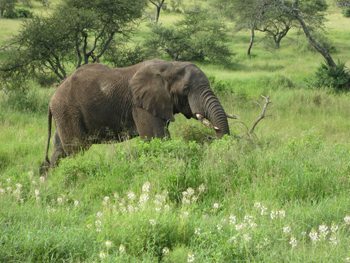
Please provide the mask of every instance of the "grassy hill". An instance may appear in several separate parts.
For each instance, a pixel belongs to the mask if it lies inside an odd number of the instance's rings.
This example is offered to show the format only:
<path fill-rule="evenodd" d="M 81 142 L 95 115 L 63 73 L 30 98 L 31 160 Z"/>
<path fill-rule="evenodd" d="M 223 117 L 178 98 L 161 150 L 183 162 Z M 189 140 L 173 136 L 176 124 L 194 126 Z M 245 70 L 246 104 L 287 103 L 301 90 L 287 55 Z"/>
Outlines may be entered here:
<path fill-rule="evenodd" d="M 236 114 L 250 126 L 261 111 L 255 102 L 260 100 L 260 94 L 269 95 L 273 103 L 268 110 L 269 117 L 261 122 L 256 130 L 256 138 L 250 141 L 244 137 L 238 140 L 233 136 L 211 142 L 202 139 L 210 132 L 195 121 L 178 116 L 170 128 L 172 139 L 167 141 L 154 140 L 148 143 L 135 139 L 118 144 L 95 145 L 88 151 L 72 158 L 67 158 L 45 178 L 39 178 L 38 167 L 43 159 L 47 135 L 46 107 L 54 89 L 42 89 L 33 84 L 29 94 L 9 97 L 3 92 L 0 97 L 0 262 L 229 262 L 242 261 L 265 262 L 350 262 L 350 151 L 349 136 L 350 96 L 346 93 L 334 93 L 328 89 L 315 89 L 306 84 L 323 59 L 318 54 L 309 50 L 302 33 L 294 31 L 281 43 L 281 50 L 266 48 L 263 35 L 259 35 L 252 58 L 246 58 L 245 51 L 250 36 L 245 32 L 235 33 L 231 26 L 231 48 L 235 55 L 233 68 L 210 64 L 198 64 L 213 80 L 213 87 L 227 112 Z M 334 56 L 350 66 L 350 19 L 344 18 L 336 7 L 332 6 L 328 14 L 327 33 L 336 49 Z M 21 21 L 0 19 L 0 43 L 3 43 L 19 30 Z M 232 133 L 242 135 L 245 128 L 237 121 L 229 121 Z M 178 15 L 162 13 L 160 19 L 164 24 L 178 19 Z M 147 27 L 142 25 L 136 40 L 147 34 Z M 37 7 L 35 12 L 49 12 Z"/>

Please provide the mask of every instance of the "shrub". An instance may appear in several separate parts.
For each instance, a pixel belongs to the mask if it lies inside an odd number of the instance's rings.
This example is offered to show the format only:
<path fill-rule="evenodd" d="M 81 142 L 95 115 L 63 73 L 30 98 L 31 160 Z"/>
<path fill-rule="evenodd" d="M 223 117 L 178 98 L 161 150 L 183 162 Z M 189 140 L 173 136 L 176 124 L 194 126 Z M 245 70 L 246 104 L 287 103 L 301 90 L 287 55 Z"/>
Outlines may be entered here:
<path fill-rule="evenodd" d="M 114 46 L 114 47 L 109 49 L 106 53 L 105 58 L 107 61 L 111 62 L 113 66 L 118 67 L 123 67 L 133 65 L 138 63 L 146 59 L 147 53 L 146 55 L 146 50 L 139 45 L 137 45 L 133 47 L 128 46 L 125 42 L 124 44 L 119 44 L 118 47 Z"/>
<path fill-rule="evenodd" d="M 336 90 L 349 90 L 350 88 L 350 73 L 349 71 L 343 63 L 338 63 L 338 65 L 334 68 L 329 67 L 325 64 L 321 64 L 321 65 L 318 69 L 315 76 L 315 80 L 312 84 L 317 87 L 330 87 Z"/>
<path fill-rule="evenodd" d="M 40 95 L 39 89 L 35 87 L 35 88 L 28 89 L 22 90 L 12 90 L 7 93 L 7 98 L 6 102 L 9 107 L 13 109 L 21 111 L 38 112 L 46 112 L 47 110 L 47 104 L 46 97 L 44 97 L 41 93 Z"/>
<path fill-rule="evenodd" d="M 229 64 L 230 62 L 231 52 L 226 44 L 227 40 L 226 29 L 224 24 L 216 18 L 210 17 L 210 12 L 198 9 L 192 11 L 188 11 L 184 16 L 184 19 L 176 23 L 174 27 L 168 27 L 161 25 L 154 25 L 152 28 L 152 37 L 146 41 L 146 47 L 156 53 L 163 54 L 168 56 L 175 60 L 208 61 L 219 63 Z"/>
<path fill-rule="evenodd" d="M 347 8 L 343 10 L 343 15 L 346 17 L 350 17 L 350 8 Z"/>

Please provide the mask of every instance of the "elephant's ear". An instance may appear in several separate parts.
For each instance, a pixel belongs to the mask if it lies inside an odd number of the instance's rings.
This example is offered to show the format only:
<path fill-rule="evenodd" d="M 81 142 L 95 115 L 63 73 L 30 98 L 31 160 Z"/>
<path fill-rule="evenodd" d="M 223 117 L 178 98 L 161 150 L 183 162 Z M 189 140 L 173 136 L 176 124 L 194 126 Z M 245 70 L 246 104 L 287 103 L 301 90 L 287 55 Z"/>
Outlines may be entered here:
<path fill-rule="evenodd" d="M 161 71 L 156 67 L 152 65 L 148 65 L 139 70 L 133 77 L 130 81 L 130 85 L 132 93 L 133 99 L 133 103 L 134 107 L 142 108 L 146 110 L 155 116 L 161 118 L 165 120 L 174 120 L 173 113 L 173 105 L 167 81 L 163 77 Z"/>

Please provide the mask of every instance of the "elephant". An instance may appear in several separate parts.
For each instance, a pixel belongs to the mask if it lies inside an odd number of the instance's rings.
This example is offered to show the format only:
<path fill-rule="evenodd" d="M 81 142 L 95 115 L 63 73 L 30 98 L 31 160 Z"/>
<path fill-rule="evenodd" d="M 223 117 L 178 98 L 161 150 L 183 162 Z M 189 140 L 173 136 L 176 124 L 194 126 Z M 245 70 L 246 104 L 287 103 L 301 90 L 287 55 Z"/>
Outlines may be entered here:
<path fill-rule="evenodd" d="M 138 136 L 146 140 L 169 137 L 168 126 L 174 119 L 175 113 L 181 113 L 188 119 L 193 118 L 205 123 L 214 129 L 218 138 L 230 133 L 228 122 L 228 117 L 218 99 L 211 89 L 209 81 L 205 74 L 194 64 L 189 62 L 167 61 L 154 59 L 146 61 L 124 68 L 111 68 L 102 64 L 88 64 L 80 67 L 60 84 L 51 98 L 48 109 L 48 135 L 45 159 L 40 169 L 41 174 L 47 173 L 48 169 L 57 165 L 60 159 L 77 153 L 82 150 L 87 150 L 92 144 L 112 141 L 119 142 Z M 48 158 L 53 117 L 56 128 L 54 136 L 54 147 L 51 159 Z"/>

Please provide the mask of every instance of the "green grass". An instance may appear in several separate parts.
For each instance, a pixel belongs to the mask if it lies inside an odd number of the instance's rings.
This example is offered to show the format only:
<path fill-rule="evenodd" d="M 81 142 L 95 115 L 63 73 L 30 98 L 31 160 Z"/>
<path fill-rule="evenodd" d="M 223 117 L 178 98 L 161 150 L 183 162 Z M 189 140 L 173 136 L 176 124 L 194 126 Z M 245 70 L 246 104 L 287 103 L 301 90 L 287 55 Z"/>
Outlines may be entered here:
<path fill-rule="evenodd" d="M 350 215 L 350 150 L 349 137 L 350 95 L 346 93 L 335 93 L 328 89 L 315 89 L 306 84 L 323 59 L 318 54 L 307 50 L 303 36 L 293 32 L 282 42 L 280 50 L 266 49 L 262 34 L 258 35 L 252 58 L 247 58 L 245 52 L 249 38 L 246 32 L 232 32 L 230 48 L 236 53 L 232 67 L 204 63 L 199 65 L 213 81 L 213 87 L 227 112 L 239 115 L 241 120 L 250 126 L 261 111 L 256 102 L 262 103 L 260 95 L 269 95 L 273 103 L 268 108 L 268 117 L 257 126 L 255 139 L 246 139 L 244 127 L 237 121 L 230 120 L 231 132 L 242 137 L 238 140 L 233 136 L 209 142 L 204 137 L 211 132 L 195 121 L 178 116 L 169 128 L 173 138 L 167 141 L 155 140 L 148 143 L 135 139 L 118 144 L 95 145 L 85 152 L 65 160 L 45 178 L 39 178 L 38 167 L 43 160 L 47 135 L 46 105 L 54 89 L 40 89 L 33 84 L 28 94 L 0 94 L 0 262 L 186 262 L 194 257 L 195 262 L 346 262 L 350 255 L 350 226 L 345 219 Z M 350 65 L 350 49 L 349 45 L 350 19 L 343 18 L 338 9 L 332 6 L 327 23 L 327 33 L 337 49 L 334 57 Z M 0 43 L 5 43 L 19 28 L 20 21 L 0 20 Z M 147 27 L 143 22 L 135 39 L 142 40 L 147 34 Z M 169 24 L 179 16 L 162 13 L 161 20 Z M 317 232 L 318 240 L 314 243 L 309 235 Z M 37 6 L 34 12 L 41 12 Z"/>

